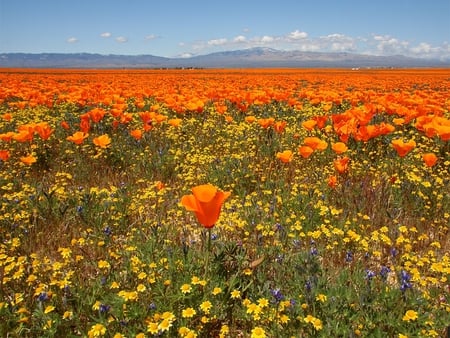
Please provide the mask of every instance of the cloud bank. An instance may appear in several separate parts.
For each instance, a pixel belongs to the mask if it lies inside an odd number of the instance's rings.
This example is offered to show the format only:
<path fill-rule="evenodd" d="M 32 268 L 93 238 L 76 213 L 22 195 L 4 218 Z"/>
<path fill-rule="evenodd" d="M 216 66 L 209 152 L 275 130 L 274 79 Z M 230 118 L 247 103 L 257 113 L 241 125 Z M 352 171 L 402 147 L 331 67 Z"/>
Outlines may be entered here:
<path fill-rule="evenodd" d="M 239 35 L 232 37 L 220 37 L 208 40 L 204 40 L 196 41 L 190 44 L 184 43 L 184 48 L 192 48 L 184 53 L 200 54 L 219 51 L 257 47 L 268 47 L 285 50 L 295 50 L 315 52 L 341 52 L 358 53 L 372 55 L 402 55 L 412 57 L 440 59 L 450 59 L 450 44 L 446 43 L 436 46 L 423 42 L 414 43 L 410 41 L 404 40 L 388 35 L 381 35 L 373 34 L 367 37 L 354 37 L 339 33 L 334 33 L 322 36 L 312 37 L 306 32 L 298 30 L 294 30 L 284 35 L 277 36 L 273 35 L 251 36 L 243 35 Z"/>

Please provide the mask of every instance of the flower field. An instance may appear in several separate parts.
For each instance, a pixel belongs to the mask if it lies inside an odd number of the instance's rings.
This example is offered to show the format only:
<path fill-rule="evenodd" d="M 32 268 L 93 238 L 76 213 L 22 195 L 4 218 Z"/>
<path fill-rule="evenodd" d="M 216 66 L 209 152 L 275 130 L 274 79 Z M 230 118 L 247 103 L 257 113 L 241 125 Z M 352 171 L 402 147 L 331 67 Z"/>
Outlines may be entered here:
<path fill-rule="evenodd" d="M 60 70 L 1 69 L 0 78 L 0 336 L 8 337 L 445 337 L 450 324 L 450 70 L 300 70 L 278 69 L 216 70 Z"/>

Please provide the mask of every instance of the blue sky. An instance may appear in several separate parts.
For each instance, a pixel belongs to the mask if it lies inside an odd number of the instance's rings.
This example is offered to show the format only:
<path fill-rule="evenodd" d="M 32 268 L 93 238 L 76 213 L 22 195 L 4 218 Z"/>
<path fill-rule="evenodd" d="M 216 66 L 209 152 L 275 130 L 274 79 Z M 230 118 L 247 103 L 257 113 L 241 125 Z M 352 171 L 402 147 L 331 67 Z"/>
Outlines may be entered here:
<path fill-rule="evenodd" d="M 284 50 L 329 51 L 385 55 L 402 54 L 406 56 L 450 59 L 450 0 L 304 0 L 248 1 L 242 0 L 200 1 L 88 0 L 0 0 L 0 53 L 11 52 L 59 52 L 63 53 L 80 52 L 108 54 L 149 54 L 171 57 L 205 54 L 218 51 L 240 49 L 262 46 Z"/>

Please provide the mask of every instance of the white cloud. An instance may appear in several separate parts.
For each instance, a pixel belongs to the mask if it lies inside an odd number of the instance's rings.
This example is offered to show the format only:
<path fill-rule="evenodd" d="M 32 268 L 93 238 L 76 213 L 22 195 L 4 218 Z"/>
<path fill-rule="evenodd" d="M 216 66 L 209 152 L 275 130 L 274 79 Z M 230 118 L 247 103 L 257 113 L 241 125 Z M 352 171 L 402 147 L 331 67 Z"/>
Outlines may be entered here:
<path fill-rule="evenodd" d="M 193 56 L 193 54 L 191 53 L 184 53 L 178 56 L 181 58 L 189 58 Z"/>
<path fill-rule="evenodd" d="M 274 41 L 275 39 L 274 37 L 265 35 L 266 36 L 263 36 L 260 40 L 260 42 L 265 43 L 270 43 Z"/>
<path fill-rule="evenodd" d="M 227 39 L 225 38 L 221 38 L 217 39 L 214 39 L 207 41 L 207 44 L 213 46 L 218 46 L 223 45 L 227 43 Z"/>
<path fill-rule="evenodd" d="M 104 38 L 108 38 L 111 37 L 112 34 L 109 32 L 104 32 L 99 35 Z"/>
<path fill-rule="evenodd" d="M 357 39 L 342 34 L 334 33 L 320 38 L 322 41 L 324 46 L 323 47 L 332 51 L 337 52 L 348 52 L 357 50 Z"/>
<path fill-rule="evenodd" d="M 214 49 L 226 50 L 241 49 L 263 46 L 283 50 L 294 50 L 316 52 L 343 52 L 358 53 L 372 55 L 402 55 L 414 57 L 431 58 L 438 58 L 450 60 L 450 43 L 444 43 L 439 46 L 434 46 L 426 42 L 422 42 L 414 45 L 409 41 L 404 40 L 388 35 L 373 34 L 369 36 L 355 37 L 339 33 L 332 33 L 324 36 L 312 37 L 306 32 L 295 30 L 282 35 L 276 36 L 269 35 L 257 36 L 240 35 L 230 38 L 225 37 L 208 40 L 197 40 L 196 42 L 179 44 L 183 49 L 189 49 L 185 52 L 195 52 L 195 54 L 202 54 L 210 52 Z"/>
<path fill-rule="evenodd" d="M 145 40 L 147 41 L 156 39 L 159 37 L 154 34 L 150 34 L 146 36 L 145 35 Z"/>
<path fill-rule="evenodd" d="M 306 32 L 302 32 L 298 30 L 294 30 L 296 31 L 291 32 L 288 34 L 288 38 L 293 40 L 304 39 L 308 37 L 308 34 Z"/>
<path fill-rule="evenodd" d="M 238 35 L 240 36 L 236 36 L 233 40 L 233 42 L 239 43 L 243 43 L 247 41 L 246 37 L 242 35 Z"/>
<path fill-rule="evenodd" d="M 374 40 L 376 44 L 376 49 L 379 54 L 384 55 L 409 54 L 409 42 L 400 40 L 396 38 L 386 35 L 381 36 L 379 35 L 375 35 Z"/>
<path fill-rule="evenodd" d="M 128 38 L 121 36 L 118 37 L 117 36 L 115 40 L 120 43 L 124 43 L 128 42 Z"/>
<path fill-rule="evenodd" d="M 427 54 L 431 52 L 432 51 L 432 47 L 430 44 L 422 42 L 417 46 L 411 48 L 411 52 L 417 54 Z"/>
<path fill-rule="evenodd" d="M 69 43 L 75 43 L 79 41 L 76 37 L 71 37 L 67 39 L 66 42 Z"/>

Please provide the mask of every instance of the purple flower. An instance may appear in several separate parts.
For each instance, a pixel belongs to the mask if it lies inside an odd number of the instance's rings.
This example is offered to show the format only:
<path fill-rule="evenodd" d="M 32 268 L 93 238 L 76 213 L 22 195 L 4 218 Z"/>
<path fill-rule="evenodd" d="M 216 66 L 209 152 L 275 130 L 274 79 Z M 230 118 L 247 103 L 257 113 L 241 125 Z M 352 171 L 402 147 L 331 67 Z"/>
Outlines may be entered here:
<path fill-rule="evenodd" d="M 403 293 L 404 292 L 408 289 L 412 288 L 411 277 L 411 275 L 407 272 L 404 270 L 402 270 L 400 274 L 400 289 Z"/>
<path fill-rule="evenodd" d="M 345 258 L 345 262 L 349 263 L 352 262 L 353 258 L 353 253 L 351 251 L 347 251 L 346 254 Z"/>
<path fill-rule="evenodd" d="M 392 247 L 391 252 L 392 257 L 396 257 L 398 253 L 398 250 L 395 248 L 393 248 Z"/>
<path fill-rule="evenodd" d="M 99 308 L 99 312 L 103 314 L 108 313 L 108 311 L 109 311 L 111 307 L 110 306 L 105 304 L 101 304 Z"/>
<path fill-rule="evenodd" d="M 280 289 L 276 288 L 278 289 L 275 289 L 271 290 L 271 292 L 277 303 L 283 300 L 284 298 L 283 294 L 281 293 Z"/>
<path fill-rule="evenodd" d="M 110 236 L 112 233 L 112 231 L 110 227 L 108 226 L 107 226 L 103 229 L 103 233 L 107 236 Z"/>
<path fill-rule="evenodd" d="M 374 277 L 376 276 L 375 272 L 371 270 L 367 269 L 366 272 L 366 279 L 370 280 Z"/>
<path fill-rule="evenodd" d="M 38 301 L 43 302 L 49 299 L 48 294 L 45 292 L 41 292 L 38 297 Z"/>
<path fill-rule="evenodd" d="M 382 266 L 380 271 L 380 275 L 384 281 L 385 280 L 386 280 L 388 275 L 390 272 L 391 271 L 389 267 L 385 266 Z"/>

